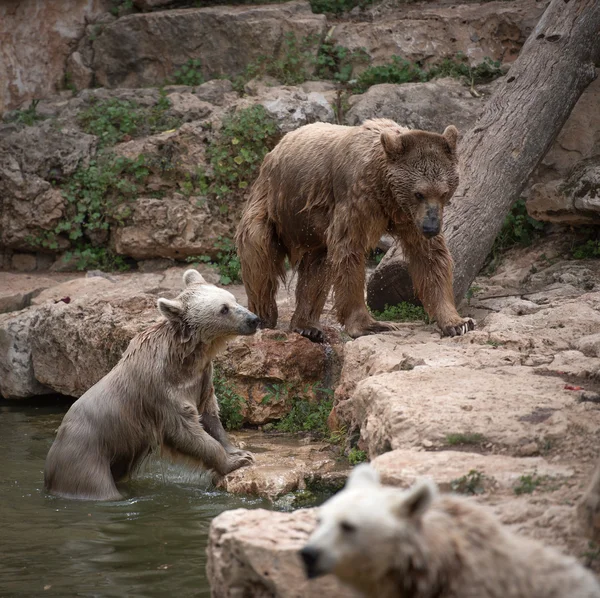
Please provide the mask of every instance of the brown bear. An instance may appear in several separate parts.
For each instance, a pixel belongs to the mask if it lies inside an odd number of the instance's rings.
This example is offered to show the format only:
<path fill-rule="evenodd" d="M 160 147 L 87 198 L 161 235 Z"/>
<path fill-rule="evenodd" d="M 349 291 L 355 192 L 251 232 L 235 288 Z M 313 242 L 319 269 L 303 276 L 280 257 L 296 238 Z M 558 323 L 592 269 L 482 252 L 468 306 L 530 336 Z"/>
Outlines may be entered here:
<path fill-rule="evenodd" d="M 366 255 L 386 232 L 399 240 L 410 263 L 410 273 L 418 295 L 429 315 L 436 320 L 443 333 L 451 336 L 460 335 L 474 328 L 474 321 L 460 317 L 455 307 L 452 284 L 452 260 L 441 232 L 443 210 L 458 185 L 456 146 L 458 133 L 454 126 L 448 126 L 442 135 L 404 128 L 388 119 L 374 119 L 356 127 L 318 123 L 307 125 L 287 134 L 265 158 L 246 205 L 236 234 L 236 243 L 250 309 L 260 317 L 266 327 L 275 327 L 278 316 L 276 301 L 278 279 L 285 280 L 285 256 L 298 271 L 295 311 L 290 328 L 313 340 L 323 340 L 319 320 L 331 286 L 338 319 L 352 337 L 395 329 L 392 323 L 375 321 L 367 309 L 364 296 Z"/>
<path fill-rule="evenodd" d="M 175 458 L 182 457 L 194 465 L 203 465 L 221 476 L 253 462 L 252 453 L 235 448 L 229 441 L 220 421 L 218 404 L 214 393 L 212 359 L 225 345 L 227 340 L 237 335 L 250 335 L 256 332 L 259 322 L 257 316 L 238 304 L 232 294 L 206 282 L 196 270 L 187 270 L 184 275 L 185 290 L 174 300 L 158 299 L 158 307 L 165 319 L 134 337 L 117 365 L 73 404 L 65 416 L 46 460 L 44 477 L 46 489 L 51 493 L 69 498 L 101 500 L 117 500 L 121 497 L 115 482 L 126 479 L 155 448 Z"/>
<path fill-rule="evenodd" d="M 300 554 L 309 578 L 332 574 L 367 597 L 380 598 L 600 598 L 600 586 L 592 573 L 574 559 L 536 541 L 518 536 L 500 524 L 489 511 L 469 498 L 451 495 L 439 495 L 433 482 L 421 481 L 408 490 L 380 485 L 378 475 L 369 464 L 361 464 L 354 469 L 345 488 L 322 505 L 318 512 L 317 527 Z"/>

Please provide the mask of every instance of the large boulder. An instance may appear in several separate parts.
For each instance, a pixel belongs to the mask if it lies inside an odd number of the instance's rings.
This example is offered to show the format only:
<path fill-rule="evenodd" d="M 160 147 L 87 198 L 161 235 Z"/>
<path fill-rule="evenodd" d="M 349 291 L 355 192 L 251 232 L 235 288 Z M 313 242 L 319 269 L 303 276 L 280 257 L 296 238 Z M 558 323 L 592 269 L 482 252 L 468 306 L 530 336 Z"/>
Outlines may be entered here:
<path fill-rule="evenodd" d="M 230 77 L 241 74 L 250 63 L 261 57 L 277 58 L 284 49 L 284 39 L 289 32 L 299 39 L 308 36 L 322 37 L 327 23 L 324 15 L 313 15 L 308 2 L 297 1 L 279 5 L 249 6 L 223 6 L 195 9 L 185 9 L 129 15 L 105 26 L 93 43 L 93 58 L 92 69 L 99 84 L 106 87 L 142 87 L 148 85 L 160 85 L 173 76 L 174 72 L 192 58 L 201 61 L 205 78 Z"/>
<path fill-rule="evenodd" d="M 63 88 L 65 83 L 65 63 L 74 46 L 83 35 L 87 23 L 93 21 L 110 7 L 110 0 L 62 0 L 58 2 L 49 2 L 45 0 L 21 0 L 17 2 L 1 2 L 0 7 L 0 81 L 4 82 L 0 90 L 0 114 L 5 110 L 17 107 L 23 102 L 50 95 Z"/>

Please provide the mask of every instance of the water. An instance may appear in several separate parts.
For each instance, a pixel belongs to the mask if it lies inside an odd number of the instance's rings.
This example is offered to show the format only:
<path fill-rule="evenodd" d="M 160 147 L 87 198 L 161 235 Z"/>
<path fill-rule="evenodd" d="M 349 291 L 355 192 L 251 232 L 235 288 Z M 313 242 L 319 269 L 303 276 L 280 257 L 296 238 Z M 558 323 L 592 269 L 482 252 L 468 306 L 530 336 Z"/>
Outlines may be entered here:
<path fill-rule="evenodd" d="M 222 511 L 235 508 L 269 508 L 269 503 L 260 499 L 252 500 L 208 489 L 203 476 L 158 464 L 152 465 L 122 489 L 132 497 L 118 502 L 98 502 L 66 500 L 46 495 L 43 489 L 43 473 L 44 461 L 59 425 L 70 404 L 58 398 L 33 401 L 0 401 L 0 597 L 120 597 L 211 596 L 206 575 L 206 545 L 210 521 Z"/>

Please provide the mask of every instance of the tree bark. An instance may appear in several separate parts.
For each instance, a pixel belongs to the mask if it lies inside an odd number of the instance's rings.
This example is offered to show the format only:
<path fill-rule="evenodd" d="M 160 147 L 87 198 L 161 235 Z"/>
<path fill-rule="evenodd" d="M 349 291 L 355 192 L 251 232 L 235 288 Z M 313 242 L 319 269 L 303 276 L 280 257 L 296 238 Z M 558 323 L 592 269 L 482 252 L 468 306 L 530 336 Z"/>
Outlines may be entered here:
<path fill-rule="evenodd" d="M 554 141 L 583 91 L 596 77 L 594 62 L 600 60 L 600 0 L 553 0 L 524 45 L 519 56 L 489 101 L 474 128 L 467 132 L 459 146 L 461 182 L 445 214 L 444 234 L 455 262 L 454 277 L 454 291 L 457 302 L 462 299 L 484 262 L 510 208 L 522 192 L 528 179 Z M 368 281 L 367 292 L 369 307 L 382 310 L 385 304 L 392 305 L 415 298 L 400 247 L 393 246 Z"/>

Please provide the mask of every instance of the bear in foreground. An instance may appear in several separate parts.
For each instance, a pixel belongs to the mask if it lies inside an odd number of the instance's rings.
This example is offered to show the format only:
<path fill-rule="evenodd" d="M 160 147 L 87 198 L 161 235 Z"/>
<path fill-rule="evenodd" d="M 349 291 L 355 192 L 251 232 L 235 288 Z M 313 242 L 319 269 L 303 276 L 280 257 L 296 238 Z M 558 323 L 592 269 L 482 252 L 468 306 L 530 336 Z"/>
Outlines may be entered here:
<path fill-rule="evenodd" d="M 400 242 L 408 259 L 412 281 L 427 313 L 436 320 L 444 335 L 460 335 L 474 328 L 474 321 L 459 317 L 453 295 L 453 262 L 441 232 L 444 207 L 457 189 L 458 181 L 456 148 L 458 132 L 454 126 L 448 126 L 442 135 L 404 128 L 387 119 L 374 119 L 356 127 L 318 123 L 307 125 L 287 134 L 265 158 L 244 210 L 236 235 L 236 243 L 250 309 L 257 314 L 268 329 L 276 326 L 278 315 L 276 301 L 278 281 L 285 280 L 285 256 L 298 271 L 295 311 L 290 328 L 314 341 L 324 340 L 319 320 L 331 286 L 338 319 L 352 338 L 398 328 L 393 323 L 376 321 L 369 313 L 364 298 L 366 256 L 384 233 L 391 234 Z"/>
<path fill-rule="evenodd" d="M 578 505 L 577 509 L 579 520 L 583 527 L 586 536 L 596 543 L 600 543 L 600 464 L 597 464 L 591 482 Z"/>
<path fill-rule="evenodd" d="M 367 596 L 376 598 L 600 598 L 600 587 L 593 575 L 575 560 L 537 542 L 517 536 L 505 528 L 483 507 L 466 498 L 450 495 L 439 496 L 432 482 L 419 482 L 407 491 L 380 485 L 377 474 L 367 463 L 354 469 L 344 490 L 327 501 L 319 510 L 318 525 L 301 554 L 308 576 L 313 577 L 331 573 Z"/>
<path fill-rule="evenodd" d="M 238 335 L 253 335 L 258 328 L 259 318 L 238 304 L 232 294 L 206 282 L 196 270 L 187 270 L 183 276 L 185 289 L 175 300 L 158 299 L 158 307 L 165 319 L 134 337 L 117 365 L 73 404 L 65 416 L 45 462 L 45 488 L 51 493 L 69 498 L 101 500 L 116 500 L 122 498 L 114 482 L 126 479 L 153 450 L 158 449 L 175 459 L 183 458 L 192 464 L 206 466 L 221 476 L 253 462 L 253 455 L 230 444 L 219 418 L 219 409 L 212 382 L 212 358 L 225 347 L 227 340 Z"/>

